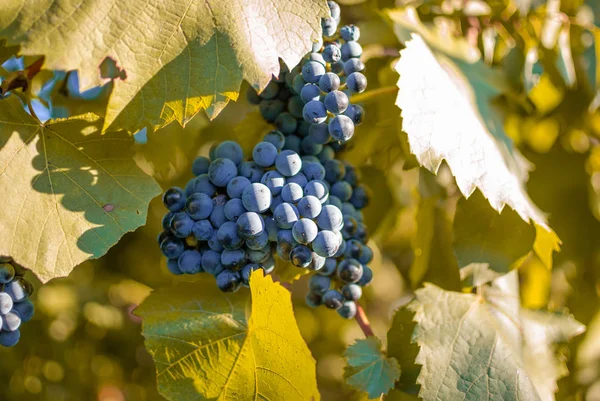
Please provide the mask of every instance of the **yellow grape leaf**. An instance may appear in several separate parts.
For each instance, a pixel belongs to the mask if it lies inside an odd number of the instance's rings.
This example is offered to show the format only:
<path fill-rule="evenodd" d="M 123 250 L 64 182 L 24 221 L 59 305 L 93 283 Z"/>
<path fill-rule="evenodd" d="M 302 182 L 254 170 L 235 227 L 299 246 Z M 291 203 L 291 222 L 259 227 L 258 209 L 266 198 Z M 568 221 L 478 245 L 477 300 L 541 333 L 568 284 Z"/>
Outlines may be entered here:
<path fill-rule="evenodd" d="M 31 0 L 8 0 L 8 4 L 3 5 L 0 20 L 0 38 L 5 38 L 8 46 L 20 45 L 22 55 L 46 55 L 46 69 L 79 71 L 82 90 L 105 83 L 98 68 L 107 57 L 113 60 L 122 71 L 109 101 L 105 125 L 134 132 L 145 126 L 159 128 L 175 120 L 184 125 L 203 108 L 212 119 L 231 101 L 237 99 L 243 78 L 260 90 L 280 72 L 279 57 L 292 68 L 321 36 L 321 19 L 330 16 L 326 0 L 258 0 L 236 1 L 210 0 L 203 1 L 143 0 L 97 2 L 90 0 L 50 0 L 42 2 Z"/>
<path fill-rule="evenodd" d="M 133 139 L 122 133 L 109 132 L 101 136 L 102 121 L 92 114 L 69 119 L 57 119 L 41 124 L 25 111 L 19 99 L 12 95 L 0 101 L 0 191 L 3 195 L 0 211 L 0 255 L 10 255 L 20 264 L 31 269 L 43 283 L 55 277 L 67 276 L 75 266 L 88 259 L 102 257 L 124 234 L 145 224 L 149 201 L 161 192 L 160 187 L 151 177 L 143 173 L 133 160 Z"/>
<path fill-rule="evenodd" d="M 185 283 L 172 288 L 165 288 L 152 293 L 135 312 L 143 319 L 142 333 L 146 339 L 146 345 L 156 362 L 159 392 L 166 398 L 173 401 L 226 400 L 239 401 L 272 400 L 283 399 L 293 401 L 320 400 L 316 382 L 316 363 L 301 336 L 295 320 L 289 291 L 258 270 L 250 277 L 250 292 L 241 290 L 233 294 L 224 294 L 213 285 L 207 290 L 202 285 Z"/>

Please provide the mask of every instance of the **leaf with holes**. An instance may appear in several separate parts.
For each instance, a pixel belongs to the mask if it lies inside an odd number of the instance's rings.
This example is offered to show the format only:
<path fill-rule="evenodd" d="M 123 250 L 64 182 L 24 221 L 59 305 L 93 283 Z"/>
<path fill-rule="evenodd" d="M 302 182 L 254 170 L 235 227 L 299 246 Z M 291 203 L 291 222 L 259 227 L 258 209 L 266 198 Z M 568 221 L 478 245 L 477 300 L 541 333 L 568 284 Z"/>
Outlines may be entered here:
<path fill-rule="evenodd" d="M 346 349 L 344 356 L 347 361 L 347 365 L 344 369 L 344 377 L 349 385 L 367 393 L 370 398 L 375 398 L 387 393 L 394 387 L 394 383 L 399 379 L 401 373 L 399 365 L 395 358 L 387 357 L 383 351 L 381 341 L 377 338 L 372 336 L 365 339 L 358 340 Z"/>
<path fill-rule="evenodd" d="M 192 284 L 181 284 L 174 288 L 161 289 L 150 295 L 135 312 L 143 319 L 142 333 L 146 339 L 146 345 L 157 365 L 158 383 L 159 390 L 164 397 L 173 401 L 202 400 L 228 400 L 243 401 L 284 399 L 294 401 L 319 400 L 319 395 L 316 384 L 316 368 L 315 361 L 300 334 L 293 313 L 290 293 L 259 270 L 250 277 L 250 294 L 246 291 L 229 294 L 221 293 L 214 285 L 204 286 L 200 283 Z"/>
<path fill-rule="evenodd" d="M 451 400 L 455 399 L 513 401 L 522 400 L 552 400 L 557 387 L 555 381 L 568 373 L 564 359 L 556 353 L 556 346 L 583 332 L 584 327 L 570 316 L 521 309 L 513 297 L 495 287 L 484 287 L 479 295 L 445 291 L 433 285 L 427 285 L 416 292 L 416 300 L 408 306 L 415 314 L 416 329 L 413 337 L 420 348 L 416 362 L 422 366 L 418 379 L 421 389 L 419 396 L 425 400 L 434 399 Z"/>
<path fill-rule="evenodd" d="M 204 1 L 136 0 L 100 5 L 95 1 L 50 0 L 43 7 L 34 1 L 9 0 L 0 17 L 0 38 L 5 37 L 7 45 L 20 45 L 22 55 L 46 55 L 45 69 L 79 70 L 82 90 L 102 84 L 107 77 L 100 74 L 98 68 L 112 59 L 121 70 L 108 105 L 105 127 L 123 128 L 133 132 L 144 126 L 158 128 L 176 120 L 184 125 L 203 108 L 210 117 L 215 117 L 229 101 L 238 99 L 241 81 L 245 79 L 258 89 L 263 89 L 272 77 L 280 73 L 279 58 L 293 68 L 321 35 L 320 19 L 330 16 L 326 0 L 260 0 L 238 1 L 208 0 Z"/>
<path fill-rule="evenodd" d="M 102 121 L 91 114 L 71 119 L 51 120 L 42 125 L 25 111 L 19 99 L 14 95 L 0 101 L 0 191 L 3 195 L 0 211 L 0 255 L 11 255 L 17 262 L 30 269 L 44 282 L 56 277 L 69 275 L 74 266 L 88 259 L 101 257 L 126 233 L 134 230 L 145 223 L 149 200 L 160 193 L 160 188 L 154 180 L 139 169 L 133 160 L 133 140 L 125 135 L 111 132 L 101 135 Z"/>

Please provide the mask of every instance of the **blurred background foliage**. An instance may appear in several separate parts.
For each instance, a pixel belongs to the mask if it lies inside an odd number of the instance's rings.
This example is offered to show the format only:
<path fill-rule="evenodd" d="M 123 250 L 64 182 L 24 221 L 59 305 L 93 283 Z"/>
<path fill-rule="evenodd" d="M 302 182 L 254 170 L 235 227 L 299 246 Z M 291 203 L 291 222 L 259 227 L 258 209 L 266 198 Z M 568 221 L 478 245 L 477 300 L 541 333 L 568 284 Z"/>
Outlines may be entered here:
<path fill-rule="evenodd" d="M 375 252 L 373 284 L 366 289 L 363 303 L 377 336 L 384 340 L 397 308 L 411 300 L 412 291 L 428 281 L 450 290 L 460 290 L 457 261 L 452 248 L 452 219 L 460 194 L 448 169 L 444 165 L 437 176 L 419 168 L 409 149 L 395 101 L 397 75 L 392 68 L 402 47 L 383 9 L 414 7 L 423 21 L 450 36 L 463 37 L 479 48 L 487 64 L 501 69 L 509 78 L 513 88 L 496 103 L 504 118 L 506 132 L 533 165 L 527 189 L 536 204 L 548 214 L 550 225 L 562 240 L 562 251 L 554 255 L 553 269 L 549 269 L 533 253 L 520 262 L 521 298 L 525 307 L 570 312 L 589 329 L 563 349 L 571 374 L 560 381 L 557 400 L 600 400 L 600 110 L 600 2 L 579 0 L 561 1 L 518 0 L 466 1 L 341 0 L 345 22 L 360 25 L 369 90 L 355 100 L 366 108 L 366 119 L 342 157 L 360 166 L 363 181 L 375 194 L 365 214 Z M 0 382 L 5 383 L 1 401 L 161 401 L 156 389 L 154 363 L 144 348 L 139 319 L 131 312 L 154 288 L 169 287 L 178 280 L 193 280 L 170 275 L 155 243 L 164 209 L 158 197 L 151 203 L 146 226 L 127 236 L 102 259 L 83 263 L 67 278 L 53 280 L 42 287 L 36 282 L 36 316 L 23 330 L 19 346 L 0 350 Z M 195 156 L 206 155 L 213 142 L 235 138 L 248 152 L 270 127 L 242 93 L 241 100 L 228 106 L 212 123 L 200 114 L 184 129 L 174 123 L 156 132 L 136 133 L 137 162 L 165 188 L 175 185 L 183 186 L 191 176 L 190 167 Z M 343 383 L 343 350 L 363 333 L 354 321 L 343 321 L 322 308 L 314 310 L 304 305 L 305 277 L 293 284 L 293 300 L 298 325 L 317 362 L 317 373 L 323 401 L 365 399 Z M 41 117 L 61 117 L 88 109 L 103 115 L 111 88 L 110 82 L 92 93 L 78 93 L 77 72 L 42 72 L 33 84 Z M 23 68 L 23 60 L 11 59 L 4 67 L 7 71 Z M 416 399 L 394 391 L 387 399 L 400 400 Z"/>

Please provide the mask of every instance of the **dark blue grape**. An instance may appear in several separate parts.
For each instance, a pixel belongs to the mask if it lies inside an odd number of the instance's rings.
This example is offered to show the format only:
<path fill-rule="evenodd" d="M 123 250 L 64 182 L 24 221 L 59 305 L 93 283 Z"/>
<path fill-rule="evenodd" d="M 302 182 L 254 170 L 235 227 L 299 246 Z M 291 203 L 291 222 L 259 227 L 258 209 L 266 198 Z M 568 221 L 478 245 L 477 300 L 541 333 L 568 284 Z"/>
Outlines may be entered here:
<path fill-rule="evenodd" d="M 265 173 L 261 179 L 261 183 L 267 186 L 271 192 L 272 195 L 276 196 L 280 194 L 283 187 L 286 183 L 285 177 L 276 170 L 272 170 Z"/>
<path fill-rule="evenodd" d="M 358 222 L 357 227 L 356 233 L 355 234 L 355 238 L 359 240 L 363 243 L 367 243 L 368 241 L 368 232 L 365 224 L 361 222 Z"/>
<path fill-rule="evenodd" d="M 241 198 L 243 191 L 247 186 L 251 184 L 250 180 L 243 176 L 237 176 L 230 181 L 227 185 L 227 193 L 230 198 Z"/>
<path fill-rule="evenodd" d="M 337 25 L 338 25 L 335 19 L 333 18 L 325 18 L 321 20 L 322 31 L 324 37 L 330 37 L 334 36 L 337 29 Z"/>
<path fill-rule="evenodd" d="M 341 34 L 343 40 L 346 41 L 358 41 L 360 37 L 360 31 L 358 27 L 353 25 L 346 25 L 340 29 L 340 36 Z"/>
<path fill-rule="evenodd" d="M 269 208 L 272 214 L 278 205 L 279 206 L 282 202 L 283 204 L 283 200 L 280 194 L 276 196 L 273 196 L 271 204 Z"/>
<path fill-rule="evenodd" d="M 310 123 L 323 123 L 327 118 L 327 110 L 324 104 L 317 100 L 311 100 L 304 105 L 303 112 L 303 116 L 304 120 Z"/>
<path fill-rule="evenodd" d="M 312 254 L 311 250 L 307 247 L 303 245 L 296 245 L 291 251 L 289 255 L 290 260 L 294 266 L 304 268 L 309 266 L 312 260 Z"/>
<path fill-rule="evenodd" d="M 273 217 L 278 226 L 283 229 L 291 229 L 296 222 L 298 221 L 299 217 L 299 213 L 297 208 L 293 204 L 284 202 L 276 207 L 273 213 Z"/>
<path fill-rule="evenodd" d="M 357 224 L 358 224 L 356 220 L 343 210 L 346 204 L 344 202 L 342 212 L 344 216 L 344 224 L 342 230 L 343 237 L 348 239 L 353 237 L 356 232 L 357 228 Z"/>
<path fill-rule="evenodd" d="M 235 222 L 227 221 L 221 225 L 217 232 L 217 238 L 224 248 L 229 250 L 236 249 L 240 248 L 243 244 L 244 240 L 238 232 L 238 228 Z M 238 220 L 241 219 L 241 215 Z"/>
<path fill-rule="evenodd" d="M 326 173 L 325 180 L 331 184 L 332 184 L 343 179 L 345 175 L 345 166 L 341 161 L 337 160 L 328 160 L 322 163 L 325 169 Z"/>
<path fill-rule="evenodd" d="M 285 136 L 279 131 L 274 130 L 265 135 L 265 136 L 262 141 L 268 142 L 274 145 L 277 149 L 278 150 L 282 150 L 285 144 Z"/>
<path fill-rule="evenodd" d="M 357 301 L 361 298 L 362 294 L 362 289 L 360 285 L 354 284 L 346 284 L 342 289 L 342 293 L 345 299 L 351 301 Z"/>
<path fill-rule="evenodd" d="M 241 199 L 237 198 L 229 200 L 226 204 L 224 208 L 224 213 L 226 218 L 231 221 L 236 221 L 242 214 L 246 213 L 246 210 Z"/>
<path fill-rule="evenodd" d="M 239 269 L 246 264 L 247 260 L 247 255 L 245 250 L 243 248 L 239 249 L 225 249 L 221 254 L 221 263 L 224 268 L 229 269 L 235 270 Z"/>
<path fill-rule="evenodd" d="M 341 16 L 341 10 L 338 4 L 334 1 L 331 1 L 331 0 L 327 2 L 328 4 L 329 10 L 330 8 L 331 17 L 336 20 L 340 18 Z"/>
<path fill-rule="evenodd" d="M 342 60 L 345 61 L 352 58 L 359 58 L 362 54 L 363 51 L 361 45 L 356 41 L 348 41 L 342 45 L 341 50 L 342 56 Z"/>
<path fill-rule="evenodd" d="M 322 295 L 315 292 L 309 291 L 306 296 L 305 301 L 308 306 L 312 308 L 315 308 L 321 305 L 322 305 Z"/>
<path fill-rule="evenodd" d="M 191 235 L 194 223 L 195 223 L 193 219 L 185 212 L 178 212 L 174 214 L 171 220 L 170 229 L 175 236 L 179 238 L 185 238 Z"/>
<path fill-rule="evenodd" d="M 341 60 L 341 51 L 340 47 L 337 46 L 332 44 L 328 44 L 323 50 L 322 55 L 325 61 L 329 63 L 335 63 Z"/>
<path fill-rule="evenodd" d="M 174 212 L 169 212 L 163 216 L 162 222 L 162 226 L 163 230 L 171 232 L 170 231 L 170 226 L 171 220 L 174 215 Z"/>
<path fill-rule="evenodd" d="M 349 104 L 349 100 L 346 94 L 338 90 L 334 90 L 326 95 L 323 103 L 328 111 L 334 114 L 338 114 L 343 113 L 347 109 Z"/>
<path fill-rule="evenodd" d="M 163 196 L 163 203 L 167 209 L 173 212 L 177 212 L 181 210 L 185 207 L 186 197 L 185 192 L 181 188 L 177 187 L 172 187 L 165 192 Z"/>
<path fill-rule="evenodd" d="M 336 74 L 341 75 L 344 71 L 344 62 L 340 60 L 331 64 L 331 71 Z M 340 58 L 341 56 L 341 50 L 340 52 Z"/>
<path fill-rule="evenodd" d="M 197 221 L 205 219 L 209 217 L 212 211 L 213 207 L 213 200 L 207 195 L 203 193 L 193 193 L 188 199 L 186 205 L 186 209 L 188 214 L 192 219 Z"/>
<path fill-rule="evenodd" d="M 34 304 L 28 299 L 24 300 L 24 301 L 14 304 L 13 309 L 18 312 L 21 318 L 22 322 L 27 322 L 31 320 L 34 314 L 35 310 Z"/>
<path fill-rule="evenodd" d="M 318 216 L 316 221 L 319 227 L 323 230 L 337 231 L 342 229 L 344 221 L 343 216 L 340 210 L 337 206 L 329 204 L 324 206 L 321 212 Z"/>
<path fill-rule="evenodd" d="M 202 265 L 201 267 L 202 259 L 202 255 L 198 251 L 192 250 L 186 250 L 179 256 L 178 261 L 178 266 L 180 271 L 185 274 L 196 274 L 202 271 Z"/>
<path fill-rule="evenodd" d="M 357 58 L 350 58 L 349 60 L 345 61 L 343 67 L 344 73 L 348 76 L 353 73 L 355 72 L 359 72 L 364 71 L 365 67 L 364 63 Z"/>
<path fill-rule="evenodd" d="M 21 319 L 19 313 L 15 311 L 9 311 L 8 313 L 1 317 L 2 321 L 2 325 L 1 329 L 4 331 L 8 331 L 12 332 L 18 330 L 21 325 Z"/>
<path fill-rule="evenodd" d="M 222 252 L 224 249 L 223 245 L 221 243 L 218 238 L 218 234 L 217 230 L 214 230 L 212 235 L 211 237 L 208 241 L 209 248 L 214 251 L 218 252 Z"/>
<path fill-rule="evenodd" d="M 315 292 L 320 294 L 324 294 L 330 288 L 331 284 L 331 280 L 329 277 L 320 275 L 312 275 L 309 280 L 309 287 L 310 291 Z"/>
<path fill-rule="evenodd" d="M 321 77 L 321 76 L 325 74 L 326 72 L 325 66 L 319 62 L 313 61 L 308 61 L 303 65 L 302 70 L 302 76 L 303 80 L 309 83 L 317 83 Z"/>
<path fill-rule="evenodd" d="M 33 292 L 33 287 L 31 283 L 22 277 L 17 276 L 14 280 L 9 283 L 5 285 L 5 292 L 10 295 L 15 303 L 21 302 L 28 298 Z"/>
<path fill-rule="evenodd" d="M 369 246 L 363 245 L 362 250 L 359 257 L 358 258 L 359 262 L 363 264 L 367 264 L 371 262 L 373 258 L 373 252 Z"/>
<path fill-rule="evenodd" d="M 361 278 L 358 282 L 357 284 L 364 287 L 370 283 L 373 277 L 373 273 L 371 269 L 367 266 L 363 264 L 363 274 Z"/>
<path fill-rule="evenodd" d="M 279 230 L 279 228 L 273 217 L 268 216 L 264 218 L 265 224 L 265 230 L 267 233 L 270 241 L 274 242 L 277 241 L 277 234 Z"/>
<path fill-rule="evenodd" d="M 305 103 L 299 95 L 295 95 L 290 98 L 287 105 L 288 111 L 294 118 L 298 119 L 302 119 L 303 117 L 302 112 L 304 104 Z"/>
<path fill-rule="evenodd" d="M 248 260 L 254 263 L 263 263 L 270 257 L 271 253 L 271 247 L 268 245 L 263 248 L 259 250 L 255 250 L 249 249 L 247 251 Z"/>
<path fill-rule="evenodd" d="M 368 205 L 369 201 L 369 191 L 366 187 L 362 185 L 357 185 L 354 189 L 352 196 L 350 199 L 350 201 L 355 208 L 360 209 L 364 208 Z"/>
<path fill-rule="evenodd" d="M 260 234 L 247 238 L 245 242 L 247 248 L 257 251 L 263 249 L 268 245 L 269 241 L 269 236 L 266 230 L 263 230 Z"/>
<path fill-rule="evenodd" d="M 234 141 L 229 140 L 221 142 L 216 148 L 215 151 L 215 158 L 231 159 L 237 167 L 243 160 L 243 151 L 240 145 Z"/>
<path fill-rule="evenodd" d="M 313 249 L 316 254 L 322 257 L 333 257 L 339 249 L 340 244 L 339 237 L 332 231 L 327 230 L 323 230 L 318 232 L 318 233 L 312 244 Z"/>
<path fill-rule="evenodd" d="M 340 86 L 340 80 L 339 76 L 334 73 L 328 72 L 321 77 L 319 81 L 319 86 L 320 90 L 328 93 L 337 90 Z"/>
<path fill-rule="evenodd" d="M 227 185 L 233 178 L 237 176 L 237 168 L 235 164 L 232 160 L 222 158 L 218 158 L 213 161 L 209 167 L 209 171 L 208 175 L 212 183 L 218 187 L 226 187 Z"/>
<path fill-rule="evenodd" d="M 346 82 L 347 88 L 352 92 L 357 93 L 361 93 L 365 91 L 367 86 L 367 79 L 362 73 L 358 72 L 353 72 L 347 77 Z"/>
<path fill-rule="evenodd" d="M 336 272 L 337 270 L 337 260 L 334 258 L 326 258 L 325 264 L 324 264 L 323 268 L 316 272 L 318 273 L 318 274 L 326 276 L 330 276 Z"/>
<path fill-rule="evenodd" d="M 291 250 L 289 250 L 279 245 L 277 245 L 276 248 L 276 252 L 279 258 L 285 262 L 289 262 L 290 260 L 290 258 Z"/>
<path fill-rule="evenodd" d="M 4 315 L 11 311 L 13 308 L 14 303 L 13 300 L 10 295 L 4 292 L 0 292 L 0 315 Z M 1 316 L 0 319 L 1 321 Z"/>
<path fill-rule="evenodd" d="M 320 162 L 305 162 L 302 166 L 302 173 L 304 174 L 308 181 L 317 180 L 323 180 L 325 177 L 325 170 Z"/>
<path fill-rule="evenodd" d="M 223 269 L 223 266 L 221 264 L 221 252 L 217 252 L 211 249 L 202 252 L 202 259 L 201 264 L 204 271 L 215 276 L 215 272 Z"/>
<path fill-rule="evenodd" d="M 298 243 L 303 244 L 309 244 L 313 242 L 316 237 L 318 233 L 318 228 L 316 224 L 309 218 L 302 218 L 293 224 L 292 231 L 294 238 Z"/>
<path fill-rule="evenodd" d="M 362 255 L 363 249 L 363 245 L 358 240 L 354 239 L 349 239 L 346 243 L 346 249 L 344 255 L 346 258 L 359 260 Z"/>
<path fill-rule="evenodd" d="M 11 264 L 7 263 L 0 263 L 0 285 L 5 284 L 10 282 L 14 279 L 15 275 L 15 270 L 13 266 Z"/>
<path fill-rule="evenodd" d="M 272 195 L 268 187 L 263 184 L 259 183 L 253 183 L 244 189 L 242 196 L 243 205 L 248 211 L 258 213 L 262 213 L 269 209 L 270 205 L 271 205 Z"/>
<path fill-rule="evenodd" d="M 223 270 L 216 278 L 216 282 L 219 289 L 224 292 L 234 292 L 238 290 L 241 284 L 241 278 L 238 272 L 234 272 L 229 270 Z"/>
<path fill-rule="evenodd" d="M 228 220 L 225 214 L 225 205 L 214 205 L 213 210 L 209 218 L 212 224 L 215 228 L 219 228 Z"/>
<path fill-rule="evenodd" d="M 308 195 L 316 197 L 322 204 L 327 200 L 329 195 L 329 191 L 326 183 L 321 180 L 312 180 L 305 185 L 304 192 L 307 197 Z"/>
<path fill-rule="evenodd" d="M 204 156 L 200 156 L 195 159 L 192 164 L 192 171 L 195 176 L 197 176 L 208 173 L 208 169 L 210 164 L 210 159 Z"/>
<path fill-rule="evenodd" d="M 282 201 L 290 203 L 297 203 L 304 196 L 302 187 L 294 182 L 290 182 L 285 185 L 284 186 L 281 191 Z"/>
<path fill-rule="evenodd" d="M 254 148 L 253 153 L 253 159 L 259 166 L 264 167 L 269 167 L 273 165 L 277 156 L 278 152 L 277 148 L 269 142 L 263 142 L 258 143 Z"/>
<path fill-rule="evenodd" d="M 300 152 L 300 148 L 301 138 L 296 135 L 288 135 L 286 138 L 285 147 L 284 145 L 284 150 L 289 150 L 298 153 Z"/>
<path fill-rule="evenodd" d="M 241 272 L 240 272 L 242 284 L 249 287 L 249 283 L 250 277 L 252 273 L 253 272 L 264 268 L 260 265 L 255 263 L 250 263 L 252 264 L 248 264 L 242 268 Z"/>
<path fill-rule="evenodd" d="M 343 115 L 338 115 L 330 121 L 328 125 L 328 129 L 330 134 L 335 140 L 342 141 L 347 141 L 353 136 L 354 132 L 354 124 L 351 118 L 347 116 Z"/>
<path fill-rule="evenodd" d="M 319 154 L 322 149 L 322 144 L 315 143 L 312 139 L 312 138 L 308 136 L 304 138 L 303 139 L 301 143 L 301 149 L 304 154 L 309 155 L 315 155 Z"/>
<path fill-rule="evenodd" d="M 249 162 L 244 162 L 240 164 L 238 171 L 239 175 L 249 179 L 251 183 L 259 182 L 264 173 L 264 169 L 257 164 L 253 161 L 247 161 Z"/>
<path fill-rule="evenodd" d="M 322 210 L 322 204 L 320 200 L 314 196 L 308 195 L 302 198 L 298 203 L 298 210 L 300 214 L 303 218 L 314 219 L 318 217 Z"/>
<path fill-rule="evenodd" d="M 363 268 L 359 261 L 352 259 L 344 259 L 338 264 L 337 273 L 338 277 L 345 283 L 354 283 L 359 281 L 362 276 L 363 272 Z"/>
<path fill-rule="evenodd" d="M 306 185 L 308 181 L 303 173 L 298 173 L 288 178 L 287 179 L 287 183 L 293 183 L 297 184 L 302 188 Z"/>
<path fill-rule="evenodd" d="M 344 301 L 342 307 L 341 306 L 337 311 L 340 316 L 346 319 L 351 319 L 355 317 L 357 312 L 357 307 L 355 302 L 353 301 Z"/>
<path fill-rule="evenodd" d="M 304 80 L 301 74 L 299 74 L 294 78 L 293 83 L 293 90 L 296 94 L 300 94 L 302 89 L 307 82 Z"/>
<path fill-rule="evenodd" d="M 332 139 L 328 131 L 328 126 L 325 122 L 321 124 L 311 124 L 309 130 L 309 137 L 315 144 L 319 144 L 323 145 L 327 143 Z M 323 151 L 321 147 L 320 152 Z"/>
<path fill-rule="evenodd" d="M 279 131 L 287 135 L 292 134 L 296 131 L 298 123 L 296 119 L 292 114 L 287 112 L 283 112 L 275 119 L 275 124 Z M 299 116 L 302 117 L 302 115 Z"/>
<path fill-rule="evenodd" d="M 275 99 L 273 100 L 263 100 L 260 102 L 259 109 L 261 114 L 266 121 L 271 123 L 274 122 L 278 115 L 284 111 L 286 106 L 284 102 L 279 99 Z"/>
<path fill-rule="evenodd" d="M 334 309 L 338 309 L 342 307 L 344 299 L 344 296 L 337 290 L 332 289 L 327 291 L 323 294 L 322 300 L 323 298 L 323 303 L 327 308 Z"/>
<path fill-rule="evenodd" d="M 353 193 L 353 189 L 351 185 L 345 181 L 338 181 L 333 184 L 330 191 L 331 195 L 338 197 L 342 202 L 348 202 L 351 198 Z"/>
<path fill-rule="evenodd" d="M 363 122 L 364 118 L 364 110 L 361 106 L 357 105 L 350 105 L 343 114 L 345 116 L 349 117 L 355 125 L 359 125 Z"/>
<path fill-rule="evenodd" d="M 290 150 L 284 150 L 278 154 L 275 160 L 275 165 L 278 172 L 284 176 L 289 177 L 294 176 L 299 173 L 303 166 L 301 159 L 297 152 Z"/>
<path fill-rule="evenodd" d="M 203 193 L 211 197 L 214 196 L 217 190 L 210 180 L 208 174 L 202 174 L 197 177 L 189 181 L 189 182 L 186 186 L 185 193 L 187 197 L 191 196 L 194 193 Z"/>
<path fill-rule="evenodd" d="M 178 259 L 168 259 L 167 262 L 167 268 L 171 274 L 178 275 L 180 275 L 185 274 L 179 269 L 178 264 Z"/>
<path fill-rule="evenodd" d="M 307 268 L 307 269 L 315 271 L 317 271 L 324 267 L 326 260 L 326 258 L 321 256 L 314 252 L 313 251 L 311 256 L 312 258 L 311 262 Z"/>
<path fill-rule="evenodd" d="M 300 95 L 301 98 L 304 103 L 308 103 L 308 102 L 313 100 L 315 101 L 319 101 L 321 92 L 319 86 L 315 84 L 307 83 L 309 84 L 305 84 L 301 90 Z"/>
<path fill-rule="evenodd" d="M 318 155 L 317 156 L 320 162 L 323 163 L 329 160 L 333 160 L 335 157 L 335 152 L 332 147 L 327 145 L 328 146 L 324 146 L 320 154 Z M 331 138 L 329 134 L 327 130 L 327 134 L 331 140 Z M 327 126 L 324 127 L 327 128 Z"/>
<path fill-rule="evenodd" d="M 278 94 L 279 90 L 279 86 L 275 80 L 273 80 L 267 85 L 259 95 L 261 98 L 266 99 L 274 99 Z"/>
<path fill-rule="evenodd" d="M 241 215 L 238 219 L 236 224 L 237 226 L 237 231 L 241 237 L 246 238 L 251 238 L 260 235 L 265 229 L 265 224 L 262 218 L 258 213 L 252 212 L 248 212 Z"/>
<path fill-rule="evenodd" d="M 338 198 L 334 196 L 330 195 L 328 198 L 328 200 L 329 204 L 335 206 L 341 211 L 343 205 L 342 201 Z"/>
<path fill-rule="evenodd" d="M 192 232 L 195 238 L 200 241 L 208 241 L 211 237 L 214 230 L 212 225 L 209 220 L 201 220 L 195 222 L 193 227 Z"/>

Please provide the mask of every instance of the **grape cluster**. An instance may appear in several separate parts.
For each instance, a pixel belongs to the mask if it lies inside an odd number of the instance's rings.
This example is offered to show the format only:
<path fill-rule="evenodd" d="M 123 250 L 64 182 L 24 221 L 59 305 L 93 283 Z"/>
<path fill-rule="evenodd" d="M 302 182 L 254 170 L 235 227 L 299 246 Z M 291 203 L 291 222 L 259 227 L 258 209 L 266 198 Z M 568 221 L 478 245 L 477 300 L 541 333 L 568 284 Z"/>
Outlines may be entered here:
<path fill-rule="evenodd" d="M 34 306 L 29 298 L 34 290 L 32 284 L 23 277 L 24 270 L 12 262 L 11 258 L 0 257 L 0 346 L 11 347 L 17 344 L 20 338 L 20 329 L 21 323 L 29 321 L 33 317 L 34 311 Z"/>
<path fill-rule="evenodd" d="M 338 31 L 340 9 L 336 2 L 328 1 L 332 17 L 322 20 L 323 39 L 313 45 L 312 52 L 305 57 L 303 62 L 290 71 L 282 65 L 279 78 L 272 80 L 259 95 L 253 90 L 248 90 L 248 98 L 251 103 L 259 105 L 260 112 L 267 121 L 275 124 L 278 130 L 286 136 L 287 147 L 299 153 L 310 155 L 319 153 L 323 145 L 331 142 L 344 143 L 353 137 L 355 126 L 364 120 L 364 111 L 362 107 L 351 103 L 350 98 L 353 93 L 361 93 L 366 89 L 367 79 L 361 72 L 366 67 L 360 59 L 362 48 L 358 42 L 360 31 L 358 27 L 352 25 L 344 26 Z"/>

